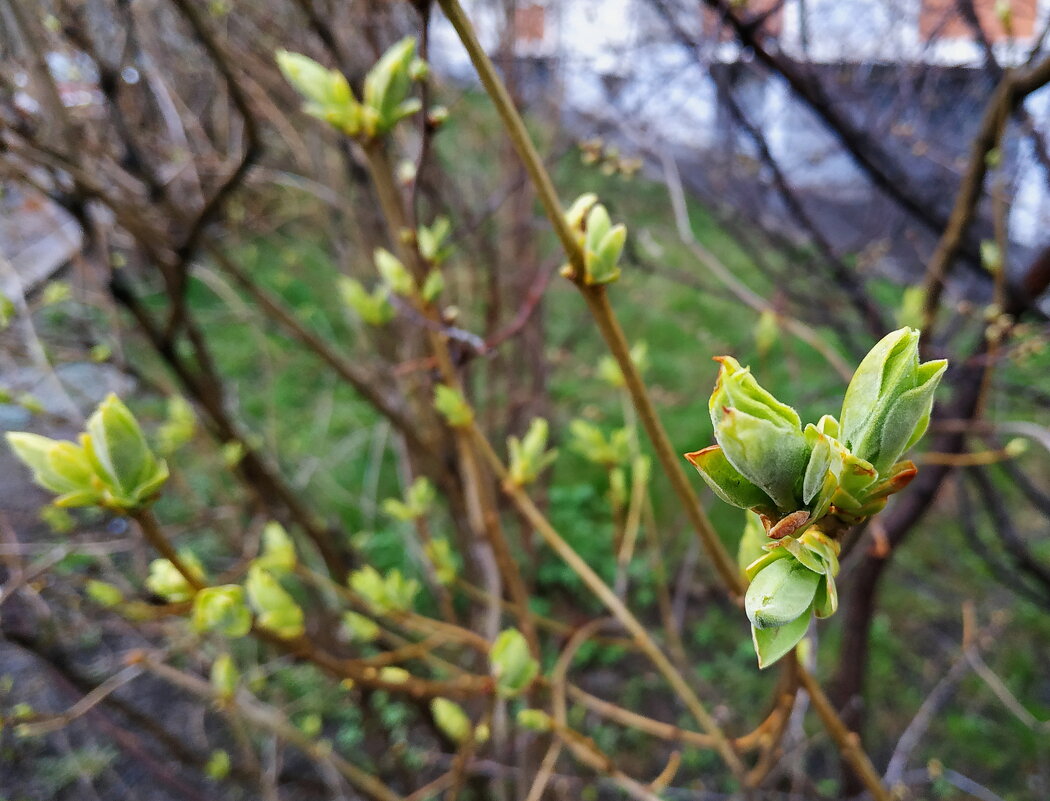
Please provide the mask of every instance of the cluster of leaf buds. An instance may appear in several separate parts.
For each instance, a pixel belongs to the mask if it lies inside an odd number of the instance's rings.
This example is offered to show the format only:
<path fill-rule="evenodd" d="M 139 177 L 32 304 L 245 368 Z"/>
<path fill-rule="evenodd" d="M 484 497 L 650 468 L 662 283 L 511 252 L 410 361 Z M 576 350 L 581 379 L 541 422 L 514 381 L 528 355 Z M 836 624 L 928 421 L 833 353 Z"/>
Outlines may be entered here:
<path fill-rule="evenodd" d="M 419 588 L 418 581 L 404 577 L 400 570 L 394 568 L 382 576 L 373 565 L 368 565 L 351 573 L 348 582 L 351 589 L 362 597 L 372 611 L 378 614 L 396 614 L 410 611 Z"/>
<path fill-rule="evenodd" d="M 620 276 L 619 262 L 626 242 L 627 231 L 623 223 L 613 226 L 607 209 L 599 203 L 596 195 L 589 193 L 578 198 L 564 215 L 569 227 L 575 235 L 584 255 L 585 274 L 582 281 L 589 286 L 615 282 Z M 571 265 L 565 265 L 561 271 L 565 277 L 577 280 Z"/>
<path fill-rule="evenodd" d="M 629 158 L 622 156 L 618 148 L 613 146 L 608 146 L 601 138 L 597 137 L 579 142 L 581 154 L 581 163 L 587 166 L 598 165 L 601 173 L 607 176 L 618 174 L 628 179 L 633 177 L 643 166 L 642 159 L 634 157 Z"/>
<path fill-rule="evenodd" d="M 94 506 L 134 515 L 151 502 L 169 474 L 165 463 L 153 454 L 135 417 L 115 395 L 109 395 L 89 418 L 79 445 L 26 433 L 8 433 L 8 440 L 16 455 L 33 471 L 35 481 L 58 496 L 54 502 L 60 506 Z M 251 564 L 244 587 L 235 584 L 207 587 L 207 575 L 199 559 L 189 551 L 178 552 L 178 565 L 165 558 L 152 560 L 145 586 L 149 591 L 171 603 L 192 602 L 192 624 L 198 632 L 214 631 L 229 637 L 245 636 L 253 626 L 252 609 L 256 612 L 258 625 L 288 639 L 303 633 L 303 611 L 275 577 L 295 569 L 296 553 L 291 539 L 281 525 L 273 521 L 264 528 L 262 553 Z M 183 400 L 169 405 L 168 431 L 159 438 L 174 449 L 193 433 L 192 411 Z M 117 589 L 95 581 L 88 586 L 88 596 L 109 607 L 124 605 L 123 595 Z"/>
<path fill-rule="evenodd" d="M 401 120 L 419 111 L 422 106 L 418 98 L 409 97 L 412 81 L 426 78 L 427 64 L 415 56 L 416 42 L 415 37 L 406 37 L 387 50 L 366 76 L 362 101 L 358 101 L 344 75 L 339 70 L 330 70 L 304 55 L 283 50 L 277 51 L 276 60 L 285 78 L 307 100 L 303 110 L 349 136 L 371 138 L 386 134 Z"/>
<path fill-rule="evenodd" d="M 339 291 L 343 301 L 367 324 L 380 327 L 393 319 L 395 312 L 390 296 L 396 295 L 428 305 L 434 303 L 445 289 L 445 281 L 439 265 L 449 256 L 451 249 L 447 242 L 451 227 L 447 218 L 440 217 L 430 226 L 421 225 L 416 233 L 419 254 L 430 268 L 420 287 L 405 265 L 394 254 L 383 248 L 377 248 L 373 255 L 380 282 L 369 292 L 360 281 L 344 276 L 339 279 Z"/>
<path fill-rule="evenodd" d="M 607 437 L 598 426 L 581 419 L 576 419 L 570 422 L 571 448 L 589 461 L 609 469 L 615 468 L 625 464 L 630 460 L 630 431 L 626 428 L 613 429 Z"/>
<path fill-rule="evenodd" d="M 904 328 L 887 335 L 866 355 L 847 388 L 839 420 L 828 414 L 803 429 L 798 413 L 759 385 L 750 372 L 731 357 L 718 357 L 722 367 L 709 405 L 717 445 L 686 455 L 717 495 L 730 504 L 756 512 L 766 532 L 765 552 L 745 569 L 751 582 L 745 601 L 761 666 L 769 665 L 793 647 L 804 636 L 811 612 L 823 617 L 834 613 L 837 604 L 834 577 L 838 569 L 836 537 L 844 530 L 883 509 L 890 495 L 904 488 L 917 473 L 914 464 L 900 457 L 920 439 L 929 424 L 934 392 L 947 366 L 944 360 L 919 363 L 917 330 Z"/>
<path fill-rule="evenodd" d="M 115 511 L 128 512 L 148 505 L 169 476 L 166 462 L 155 457 L 133 415 L 117 397 L 111 394 L 100 405 L 88 420 L 78 444 L 23 432 L 7 433 L 7 441 L 18 458 L 31 469 L 36 483 L 57 495 L 54 503 L 61 507 L 98 506 Z"/>

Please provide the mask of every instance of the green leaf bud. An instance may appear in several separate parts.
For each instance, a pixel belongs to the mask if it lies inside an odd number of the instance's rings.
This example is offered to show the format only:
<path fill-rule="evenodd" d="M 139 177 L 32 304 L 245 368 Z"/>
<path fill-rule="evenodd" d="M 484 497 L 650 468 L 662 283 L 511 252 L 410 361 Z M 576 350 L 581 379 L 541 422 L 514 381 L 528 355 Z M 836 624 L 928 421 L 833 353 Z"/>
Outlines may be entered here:
<path fill-rule="evenodd" d="M 469 742 L 473 739 L 473 726 L 468 715 L 457 703 L 445 698 L 438 697 L 431 700 L 430 707 L 435 723 L 440 731 L 444 734 L 453 742 L 459 745 Z"/>
<path fill-rule="evenodd" d="M 599 362 L 597 372 L 599 378 L 611 386 L 621 388 L 625 386 L 625 378 L 616 360 L 611 356 L 603 356 Z M 631 347 L 629 356 L 636 369 L 640 374 L 645 372 L 649 365 L 647 342 L 640 341 Z"/>
<path fill-rule="evenodd" d="M 509 465 L 509 481 L 511 485 L 524 486 L 535 481 L 539 476 L 557 457 L 557 450 L 546 450 L 549 433 L 549 425 L 544 418 L 534 418 L 524 437 L 520 439 L 514 436 L 508 437 Z"/>
<path fill-rule="evenodd" d="M 60 506 L 91 506 L 101 501 L 100 483 L 97 479 L 92 465 L 84 449 L 70 442 L 57 440 L 26 432 L 8 432 L 6 436 L 8 444 L 18 459 L 32 471 L 34 481 L 40 486 L 56 494 L 56 504 Z"/>
<path fill-rule="evenodd" d="M 240 675 L 232 658 L 229 654 L 224 653 L 217 657 L 212 666 L 210 676 L 212 686 L 222 700 L 227 700 L 233 698 L 239 681 Z"/>
<path fill-rule="evenodd" d="M 439 269 L 432 269 L 428 274 L 421 289 L 421 295 L 425 303 L 429 304 L 434 302 L 440 295 L 444 289 L 445 283 L 443 275 Z"/>
<path fill-rule="evenodd" d="M 204 769 L 207 776 L 211 779 L 216 781 L 220 781 L 228 776 L 231 768 L 231 760 L 228 752 L 221 749 L 217 749 L 212 751 Z"/>
<path fill-rule="evenodd" d="M 119 605 L 124 602 L 125 598 L 123 593 L 119 588 L 112 584 L 106 582 L 90 579 L 86 582 L 85 590 L 88 597 L 97 604 L 105 608 L 111 608 Z"/>
<path fill-rule="evenodd" d="M 82 439 L 83 447 L 96 475 L 102 482 L 105 488 L 103 504 L 122 509 L 134 508 L 145 504 L 167 479 L 168 471 L 164 462 L 156 459 L 149 447 L 141 429 L 131 412 L 114 394 L 110 394 L 99 406 L 86 423 L 86 432 Z"/>
<path fill-rule="evenodd" d="M 284 527 L 278 521 L 270 521 L 264 527 L 262 533 L 262 552 L 252 563 L 273 573 L 288 572 L 293 571 L 297 563 L 297 557 L 294 544 Z"/>
<path fill-rule="evenodd" d="M 753 333 L 757 352 L 761 356 L 767 355 L 780 336 L 779 324 L 777 315 L 772 309 L 765 309 L 761 313 L 756 323 Z"/>
<path fill-rule="evenodd" d="M 144 584 L 150 592 L 172 603 L 187 601 L 194 597 L 196 590 L 168 559 L 155 559 L 150 563 L 149 574 Z M 180 551 L 179 556 L 189 573 L 203 583 L 206 578 L 204 570 L 198 558 L 190 551 Z"/>
<path fill-rule="evenodd" d="M 372 128 L 366 132 L 372 135 L 380 135 L 387 132 L 403 118 L 421 109 L 421 102 L 415 98 L 408 98 L 414 73 L 418 75 L 420 71 L 415 54 L 416 39 L 410 36 L 404 38 L 388 49 L 365 77 L 363 100 L 370 114 L 366 115 L 367 124 Z"/>
<path fill-rule="evenodd" d="M 399 259 L 384 248 L 377 248 L 374 253 L 374 258 L 377 270 L 386 286 L 395 294 L 411 298 L 416 289 L 415 282 L 407 269 Z"/>
<path fill-rule="evenodd" d="M 346 277 L 341 277 L 338 282 L 338 291 L 343 302 L 355 312 L 366 324 L 374 326 L 381 326 L 388 323 L 393 319 L 395 312 L 394 308 L 389 299 L 390 293 L 390 287 L 384 284 L 379 284 L 370 294 L 362 284 L 354 279 Z"/>
<path fill-rule="evenodd" d="M 521 632 L 513 628 L 502 631 L 491 647 L 489 656 L 493 675 L 496 680 L 497 692 L 501 697 L 508 698 L 518 695 L 525 691 L 539 673 L 539 663 L 532 657 L 527 642 Z"/>
<path fill-rule="evenodd" d="M 581 419 L 577 419 L 570 422 L 571 448 L 592 462 L 610 468 L 625 464 L 630 458 L 630 448 L 629 433 L 626 428 L 617 429 L 611 432 L 607 438 L 597 426 Z"/>
<path fill-rule="evenodd" d="M 411 610 L 414 599 L 419 589 L 419 583 L 414 579 L 405 578 L 399 569 L 390 570 L 385 576 L 380 574 L 373 565 L 368 565 L 351 573 L 349 577 L 349 585 L 352 590 L 362 597 L 373 611 L 379 614 L 390 614 L 403 613 Z"/>
<path fill-rule="evenodd" d="M 794 408 L 782 403 L 758 384 L 748 368 L 744 368 L 732 357 L 724 356 L 717 359 L 721 364 L 718 380 L 709 402 L 709 408 L 716 439 L 726 459 L 739 473 L 769 496 L 781 512 L 788 513 L 801 508 L 797 490 L 809 456 L 809 450 L 802 432 L 800 419 Z"/>
<path fill-rule="evenodd" d="M 444 538 L 436 538 L 428 541 L 423 548 L 426 556 L 432 564 L 437 581 L 444 586 L 449 586 L 454 582 L 457 574 L 456 564 L 452 554 L 452 549 L 448 540 Z"/>
<path fill-rule="evenodd" d="M 443 384 L 439 384 L 435 388 L 434 408 L 443 415 L 449 425 L 453 427 L 467 427 L 473 422 L 474 416 L 473 410 L 459 391 Z"/>
<path fill-rule="evenodd" d="M 304 616 L 302 610 L 291 595 L 284 589 L 273 575 L 257 565 L 253 565 L 249 569 L 245 586 L 251 606 L 258 614 L 258 624 L 285 639 L 292 639 L 301 636 L 304 631 Z"/>
<path fill-rule="evenodd" d="M 749 585 L 745 595 L 745 610 L 749 619 L 756 628 L 763 629 L 783 626 L 806 613 L 814 599 L 820 576 L 795 559 L 782 559 L 773 562 L 758 573 Z"/>
<path fill-rule="evenodd" d="M 846 391 L 841 414 L 841 439 L 854 455 L 870 462 L 879 474 L 884 474 L 898 461 L 902 454 L 919 440 L 928 426 L 935 392 L 948 363 L 943 359 L 920 364 L 918 354 L 920 333 L 914 329 L 902 328 L 886 336 L 867 354 L 855 373 Z"/>
<path fill-rule="evenodd" d="M 304 55 L 281 50 L 276 55 L 277 63 L 286 80 L 308 101 L 303 108 L 305 112 L 326 122 L 347 135 L 356 136 L 361 132 L 363 123 L 362 109 L 355 97 L 344 75 L 339 70 L 330 70 Z"/>
<path fill-rule="evenodd" d="M 618 279 L 620 274 L 618 263 L 624 247 L 627 233 L 626 227 L 621 224 L 612 227 L 608 212 L 602 204 L 592 206 L 586 217 L 586 229 L 584 241 L 585 283 L 593 285 L 609 283 Z"/>
<path fill-rule="evenodd" d="M 393 684 L 403 684 L 411 680 L 412 676 L 410 672 L 402 668 L 395 666 L 388 666 L 380 669 L 378 676 L 381 681 Z"/>
<path fill-rule="evenodd" d="M 528 708 L 525 708 L 518 711 L 516 718 L 518 725 L 525 729 L 538 733 L 544 733 L 550 731 L 553 727 L 553 719 L 546 713 L 541 710 Z"/>
<path fill-rule="evenodd" d="M 372 642 L 377 639 L 380 633 L 380 628 L 376 622 L 365 616 L 352 611 L 346 611 L 342 618 L 343 624 L 351 640 L 362 643 Z"/>
<path fill-rule="evenodd" d="M 441 263 L 450 255 L 451 249 L 446 243 L 451 231 L 451 223 L 447 217 L 438 216 L 430 226 L 420 225 L 417 234 L 417 240 L 420 253 L 427 262 L 436 265 Z"/>
<path fill-rule="evenodd" d="M 193 604 L 193 626 L 197 632 L 215 631 L 229 637 L 240 637 L 245 635 L 251 630 L 252 620 L 251 613 L 246 603 L 244 588 L 233 584 L 205 588 L 196 593 Z"/>

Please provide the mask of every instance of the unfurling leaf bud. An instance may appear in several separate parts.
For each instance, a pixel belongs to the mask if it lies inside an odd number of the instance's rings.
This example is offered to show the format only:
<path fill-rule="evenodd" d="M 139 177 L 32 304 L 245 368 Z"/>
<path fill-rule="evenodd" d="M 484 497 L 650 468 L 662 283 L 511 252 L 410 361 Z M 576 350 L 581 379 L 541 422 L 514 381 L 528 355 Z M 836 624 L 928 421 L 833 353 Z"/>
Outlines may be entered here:
<path fill-rule="evenodd" d="M 749 481 L 730 463 L 719 445 L 713 445 L 698 451 L 685 454 L 685 458 L 696 468 L 704 480 L 717 496 L 727 503 L 742 508 L 760 510 L 769 515 L 776 509 L 776 505 L 762 489 Z"/>
<path fill-rule="evenodd" d="M 436 538 L 428 541 L 424 547 L 425 554 L 432 564 L 437 581 L 444 586 L 449 586 L 455 581 L 457 572 L 455 562 L 453 558 L 451 546 L 448 540 L 443 538 Z"/>
<path fill-rule="evenodd" d="M 408 97 L 412 81 L 423 77 L 422 62 L 415 57 L 416 38 L 410 36 L 404 38 L 388 49 L 365 77 L 363 100 L 365 107 L 365 132 L 369 135 L 380 135 L 387 132 L 402 119 L 420 110 L 422 105 L 419 99 Z"/>
<path fill-rule="evenodd" d="M 577 198 L 565 213 L 565 220 L 571 230 L 577 235 L 579 243 L 584 244 L 585 222 L 589 213 L 598 201 L 597 194 L 587 193 Z"/>
<path fill-rule="evenodd" d="M 421 289 L 421 295 L 425 303 L 433 303 L 440 295 L 444 289 L 445 283 L 443 275 L 439 269 L 432 269 L 428 274 Z"/>
<path fill-rule="evenodd" d="M 430 708 L 436 724 L 440 731 L 456 744 L 461 745 L 472 740 L 474 732 L 470 719 L 464 710 L 457 703 L 445 698 L 438 697 L 431 700 Z"/>
<path fill-rule="evenodd" d="M 373 565 L 367 565 L 349 575 L 349 585 L 352 590 L 360 595 L 372 610 L 379 614 L 394 614 L 410 611 L 420 584 L 414 579 L 406 579 L 398 568 L 391 570 L 384 576 L 379 573 Z"/>
<path fill-rule="evenodd" d="M 612 227 L 608 212 L 602 204 L 596 204 L 587 215 L 585 237 L 584 241 L 585 283 L 592 285 L 611 283 L 620 277 L 619 260 L 625 244 L 627 232 L 625 226 L 621 224 Z"/>
<path fill-rule="evenodd" d="M 445 417 L 448 424 L 453 427 L 465 427 L 470 425 L 474 418 L 473 410 L 459 391 L 446 385 L 438 385 L 435 389 L 434 407 Z"/>
<path fill-rule="evenodd" d="M 34 481 L 40 486 L 56 494 L 55 505 L 62 507 L 90 506 L 100 502 L 102 488 L 84 449 L 71 442 L 55 440 L 35 434 L 23 432 L 10 432 L 6 436 L 9 445 L 18 459 L 32 471 Z"/>
<path fill-rule="evenodd" d="M 356 99 L 344 75 L 339 70 L 330 70 L 304 55 L 280 49 L 276 54 L 277 64 L 285 78 L 307 101 L 304 107 L 305 112 L 328 123 L 345 134 L 355 136 L 362 132 L 363 118 L 363 109 Z"/>
<path fill-rule="evenodd" d="M 611 432 L 607 438 L 597 426 L 581 419 L 570 422 L 570 433 L 573 439 L 570 447 L 590 461 L 611 468 L 625 464 L 630 458 L 629 431 L 624 427 Z"/>
<path fill-rule="evenodd" d="M 273 575 L 256 564 L 249 568 L 245 586 L 252 608 L 257 612 L 259 626 L 268 629 L 281 638 L 291 639 L 301 636 L 304 631 L 304 616 L 302 610 L 291 595 L 284 589 Z"/>
<path fill-rule="evenodd" d="M 519 695 L 527 689 L 539 672 L 538 662 L 532 657 L 527 642 L 521 632 L 514 628 L 505 630 L 497 637 L 490 650 L 490 660 L 493 675 L 496 680 L 497 692 L 501 697 L 508 698 Z"/>
<path fill-rule="evenodd" d="M 436 496 L 433 486 L 425 476 L 419 476 L 408 489 L 404 502 L 394 498 L 385 499 L 382 504 L 383 511 L 390 516 L 403 522 L 407 522 L 421 518 L 428 514 L 434 502 Z"/>
<path fill-rule="evenodd" d="M 380 628 L 372 619 L 352 611 L 348 611 L 343 614 L 343 624 L 351 640 L 355 642 L 365 643 L 374 641 L 380 635 Z"/>
<path fill-rule="evenodd" d="M 104 487 L 102 505 L 124 510 L 140 507 L 149 501 L 168 477 L 167 465 L 153 455 L 137 422 L 129 410 L 114 394 L 110 394 L 99 406 L 86 423 L 86 432 L 82 437 L 83 448 L 97 477 Z"/>
<path fill-rule="evenodd" d="M 167 465 L 153 455 L 135 418 L 118 398 L 111 394 L 99 406 L 88 421 L 80 445 L 27 433 L 7 433 L 7 441 L 17 457 L 33 471 L 35 481 L 58 496 L 55 501 L 56 506 L 66 507 L 98 505 L 118 511 L 129 511 L 146 505 L 168 477 Z"/>
<path fill-rule="evenodd" d="M 721 364 L 718 380 L 709 402 L 709 408 L 716 439 L 726 460 L 748 481 L 769 496 L 781 512 L 787 513 L 802 508 L 796 489 L 809 455 L 799 416 L 793 408 L 781 402 L 759 385 L 750 372 L 731 357 L 724 356 L 717 359 Z"/>
<path fill-rule="evenodd" d="M 279 522 L 271 521 L 265 525 L 262 534 L 262 552 L 252 563 L 273 573 L 289 572 L 293 570 L 297 563 L 297 558 L 294 544 L 284 527 Z"/>
<path fill-rule="evenodd" d="M 238 585 L 223 585 L 203 589 L 195 594 L 193 608 L 193 626 L 198 632 L 215 631 L 229 637 L 242 637 L 250 631 L 252 623 L 251 613 L 246 603 L 244 589 Z"/>
<path fill-rule="evenodd" d="M 855 373 L 846 391 L 841 414 L 841 440 L 854 455 L 869 462 L 880 475 L 886 474 L 902 455 L 920 439 L 928 426 L 933 403 L 934 392 L 947 366 L 945 359 L 920 364 L 918 354 L 919 332 L 914 329 L 902 328 L 884 337 L 866 356 Z"/>
<path fill-rule="evenodd" d="M 172 395 L 167 402 L 167 414 L 165 422 L 158 428 L 155 440 L 158 454 L 169 455 L 173 453 L 191 440 L 196 430 L 196 416 L 192 406 L 181 395 Z"/>
<path fill-rule="evenodd" d="M 384 248 L 377 248 L 374 253 L 374 258 L 377 269 L 385 285 L 395 294 L 407 297 L 413 296 L 415 289 L 415 282 L 407 269 L 398 258 Z"/>
<path fill-rule="evenodd" d="M 145 583 L 148 590 L 170 602 L 176 603 L 190 600 L 195 594 L 196 590 L 170 561 L 166 559 L 155 559 L 150 564 L 150 571 Z M 206 581 L 203 567 L 195 555 L 187 551 L 180 551 L 178 555 L 190 574 L 202 582 Z"/>
<path fill-rule="evenodd" d="M 512 436 L 508 438 L 509 462 L 509 483 L 516 486 L 524 486 L 535 481 L 546 467 L 553 463 L 557 456 L 557 449 L 546 450 L 550 426 L 544 418 L 534 418 L 523 439 Z"/>
<path fill-rule="evenodd" d="M 377 326 L 384 325 L 392 320 L 395 312 L 393 307 L 389 300 L 390 288 L 384 284 L 379 284 L 370 294 L 359 281 L 346 277 L 340 277 L 338 284 L 338 290 L 343 301 L 349 307 L 368 325 Z"/>

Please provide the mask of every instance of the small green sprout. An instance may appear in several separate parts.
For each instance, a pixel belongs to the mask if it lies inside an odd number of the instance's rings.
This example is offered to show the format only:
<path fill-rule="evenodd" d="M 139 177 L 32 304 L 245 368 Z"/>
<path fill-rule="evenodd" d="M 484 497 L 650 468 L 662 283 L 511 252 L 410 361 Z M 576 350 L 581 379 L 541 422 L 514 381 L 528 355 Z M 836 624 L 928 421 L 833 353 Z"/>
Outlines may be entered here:
<path fill-rule="evenodd" d="M 459 391 L 445 385 L 437 385 L 435 391 L 434 406 L 452 427 L 467 427 L 473 422 L 474 416 L 473 410 Z"/>
<path fill-rule="evenodd" d="M 489 657 L 493 676 L 496 680 L 497 692 L 501 697 L 510 698 L 521 694 L 528 688 L 539 673 L 539 664 L 532 656 L 524 636 L 516 629 L 510 628 L 502 631 L 491 647 Z"/>
<path fill-rule="evenodd" d="M 258 625 L 285 639 L 293 639 L 301 636 L 304 632 L 304 617 L 302 609 L 271 573 L 257 565 L 253 565 L 249 569 L 245 587 L 251 605 L 258 615 Z"/>
<path fill-rule="evenodd" d="M 245 599 L 245 591 L 240 585 L 224 585 L 202 589 L 194 595 L 193 614 L 193 628 L 199 632 L 215 631 L 229 637 L 240 637 L 245 635 L 251 630 L 252 616 Z"/>
<path fill-rule="evenodd" d="M 349 577 L 349 587 L 364 599 L 372 611 L 378 614 L 396 614 L 410 611 L 419 588 L 418 581 L 404 577 L 400 570 L 394 569 L 382 576 L 373 565 L 368 565 L 351 573 Z"/>
<path fill-rule="evenodd" d="M 387 324 L 393 319 L 395 312 L 394 308 L 390 301 L 391 288 L 384 283 L 380 283 L 370 292 L 357 280 L 344 276 L 338 280 L 338 291 L 343 302 L 355 312 L 366 324 L 378 327 Z"/>
<path fill-rule="evenodd" d="M 508 438 L 509 462 L 509 471 L 508 482 L 514 486 L 524 486 L 534 482 L 539 476 L 557 457 L 557 449 L 547 450 L 549 426 L 544 418 L 535 418 L 523 438 L 512 436 Z"/>

